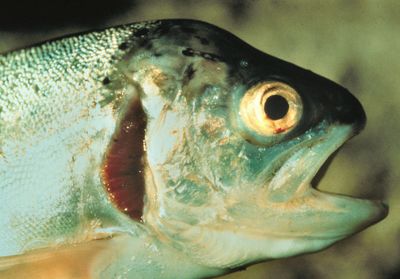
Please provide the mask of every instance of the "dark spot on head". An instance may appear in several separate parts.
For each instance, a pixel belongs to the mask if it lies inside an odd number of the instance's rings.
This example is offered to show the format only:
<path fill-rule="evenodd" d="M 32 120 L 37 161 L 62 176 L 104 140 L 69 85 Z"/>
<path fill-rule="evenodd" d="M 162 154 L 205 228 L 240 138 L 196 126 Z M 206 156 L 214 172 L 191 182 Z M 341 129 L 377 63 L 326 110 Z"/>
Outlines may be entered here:
<path fill-rule="evenodd" d="M 134 34 L 135 37 L 143 37 L 148 34 L 149 30 L 145 28 L 144 28 L 137 30 Z"/>
<path fill-rule="evenodd" d="M 33 87 L 34 91 L 36 92 L 40 92 L 40 89 L 38 85 L 36 83 Z"/>
<path fill-rule="evenodd" d="M 121 50 L 126 50 L 128 48 L 128 44 L 125 42 L 123 43 L 122 43 L 117 47 Z"/>
<path fill-rule="evenodd" d="M 102 85 L 107 85 L 111 82 L 109 78 L 107 77 L 105 77 L 102 82 L 104 84 Z"/>
<path fill-rule="evenodd" d="M 183 85 L 187 84 L 191 79 L 193 79 L 195 73 L 195 69 L 193 68 L 193 64 L 189 64 L 191 65 L 188 65 L 184 72 L 183 77 Z"/>
<path fill-rule="evenodd" d="M 200 42 L 202 45 L 208 45 L 209 43 L 209 42 L 206 38 L 198 36 L 195 36 Z"/>
<path fill-rule="evenodd" d="M 195 55 L 195 51 L 194 50 L 190 48 L 185 48 L 187 49 L 182 50 L 182 54 L 186 56 L 190 56 L 190 57 Z"/>

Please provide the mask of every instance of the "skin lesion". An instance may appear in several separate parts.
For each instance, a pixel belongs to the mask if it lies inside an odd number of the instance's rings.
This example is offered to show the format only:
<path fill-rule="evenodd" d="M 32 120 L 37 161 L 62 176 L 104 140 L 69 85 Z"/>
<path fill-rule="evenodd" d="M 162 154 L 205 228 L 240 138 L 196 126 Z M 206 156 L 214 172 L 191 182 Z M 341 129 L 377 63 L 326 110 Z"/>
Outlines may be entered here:
<path fill-rule="evenodd" d="M 140 102 L 137 98 L 128 108 L 115 133 L 109 147 L 103 164 L 102 175 L 103 182 L 110 199 L 117 208 L 135 220 L 140 221 L 143 213 L 145 188 L 144 173 L 144 164 L 145 148 L 144 141 L 147 119 Z"/>
<path fill-rule="evenodd" d="M 211 119 L 207 119 L 205 123 L 201 126 L 201 130 L 209 136 L 211 137 L 215 137 L 222 129 L 225 125 L 225 120 L 224 120 L 220 118 L 209 118 Z"/>

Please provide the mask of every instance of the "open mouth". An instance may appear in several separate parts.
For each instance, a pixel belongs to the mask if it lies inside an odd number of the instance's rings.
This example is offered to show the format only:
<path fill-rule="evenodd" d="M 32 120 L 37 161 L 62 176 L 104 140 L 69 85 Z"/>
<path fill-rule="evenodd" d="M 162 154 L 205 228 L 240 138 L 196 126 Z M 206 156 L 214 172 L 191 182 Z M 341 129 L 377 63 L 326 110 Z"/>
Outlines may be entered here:
<path fill-rule="evenodd" d="M 273 179 L 269 182 L 269 187 L 272 191 L 277 193 L 284 189 L 286 197 L 281 198 L 286 201 L 292 195 L 298 194 L 310 188 L 310 184 L 315 189 L 327 170 L 331 162 L 341 146 L 352 136 L 353 132 L 351 126 L 332 126 L 329 130 L 319 135 L 315 135 L 308 140 L 306 140 L 287 150 L 286 154 L 284 158 L 285 162 L 279 168 L 274 175 Z"/>
<path fill-rule="evenodd" d="M 342 148 L 346 142 L 350 140 L 354 135 L 354 131 L 350 125 L 334 125 L 325 134 L 321 136 L 315 141 L 314 141 L 305 148 L 302 149 L 310 149 L 306 156 L 308 161 L 310 161 L 308 170 L 310 174 L 307 181 L 312 188 L 323 192 L 328 192 L 330 191 L 320 190 L 320 185 L 321 181 L 327 172 L 331 164 L 336 156 Z M 350 196 L 345 194 L 334 192 L 340 195 L 352 197 L 358 200 L 357 196 Z M 319 157 L 315 157 L 313 153 L 319 154 Z M 302 168 L 305 172 L 307 169 Z"/>
<path fill-rule="evenodd" d="M 308 212 L 307 216 L 312 220 L 311 216 L 319 216 L 321 222 L 327 227 L 320 233 L 321 237 L 335 237 L 342 238 L 345 236 L 358 231 L 381 220 L 388 214 L 388 207 L 380 201 L 375 200 L 361 199 L 344 195 L 322 191 L 317 188 L 318 184 L 325 173 L 331 161 L 342 145 L 354 135 L 354 131 L 351 125 L 331 125 L 329 129 L 307 141 L 301 143 L 293 150 L 288 151 L 290 156 L 274 175 L 269 184 L 269 199 L 276 203 L 287 204 L 293 204 L 293 202 L 301 200 L 303 204 L 302 209 Z"/>
<path fill-rule="evenodd" d="M 354 132 L 351 126 L 343 125 L 332 126 L 328 131 L 306 146 L 301 149 L 304 152 L 302 166 L 303 172 L 308 173 L 307 178 L 303 180 L 309 185 L 315 189 L 317 189 L 320 182 L 324 176 L 333 160 L 343 145 L 352 137 Z"/>
<path fill-rule="evenodd" d="M 332 193 L 319 190 L 318 185 L 341 146 L 351 138 L 355 134 L 351 125 L 333 125 L 329 131 L 307 147 L 300 149 L 306 154 L 303 154 L 302 163 L 298 164 L 298 170 L 308 174 L 303 183 L 298 189 L 295 194 L 310 192 L 325 203 L 326 207 L 319 208 L 319 210 L 335 212 L 336 215 L 331 215 L 333 223 L 337 223 L 334 221 L 335 217 L 338 225 L 343 227 L 335 229 L 334 234 L 340 238 L 363 229 L 381 220 L 387 216 L 388 212 L 388 207 L 382 202 L 378 200 L 362 199 L 341 194 Z"/>

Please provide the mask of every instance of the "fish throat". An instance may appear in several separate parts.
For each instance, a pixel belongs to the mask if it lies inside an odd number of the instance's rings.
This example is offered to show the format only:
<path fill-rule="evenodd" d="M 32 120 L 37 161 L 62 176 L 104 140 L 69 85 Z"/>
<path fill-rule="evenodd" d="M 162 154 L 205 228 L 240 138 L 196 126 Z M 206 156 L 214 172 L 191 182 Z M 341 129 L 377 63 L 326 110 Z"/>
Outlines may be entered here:
<path fill-rule="evenodd" d="M 146 115 L 139 99 L 136 97 L 128 107 L 115 132 L 110 143 L 103 162 L 102 175 L 103 182 L 109 198 L 118 209 L 137 221 L 141 221 L 143 213 L 145 187 L 144 174 L 144 169 L 145 147 L 144 143 L 147 120 Z"/>

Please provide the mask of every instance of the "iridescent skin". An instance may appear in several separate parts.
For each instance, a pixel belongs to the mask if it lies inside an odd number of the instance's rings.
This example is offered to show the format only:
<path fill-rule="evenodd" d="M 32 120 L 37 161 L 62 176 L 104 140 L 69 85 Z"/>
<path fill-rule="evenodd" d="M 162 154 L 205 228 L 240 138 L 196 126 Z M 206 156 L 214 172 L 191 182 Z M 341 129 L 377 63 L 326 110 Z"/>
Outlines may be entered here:
<path fill-rule="evenodd" d="M 53 271 L 60 278 L 193 278 L 219 275 L 257 262 L 320 250 L 383 219 L 388 209 L 379 201 L 362 200 L 318 191 L 310 186 L 310 182 L 326 159 L 347 140 L 361 130 L 365 122 L 365 115 L 359 102 L 344 88 L 311 72 L 258 51 L 227 32 L 206 23 L 186 20 L 167 20 L 127 25 L 53 41 L 34 47 L 0 56 L 0 278 L 26 278 L 33 274 L 39 278 L 48 278 Z M 132 102 L 140 102 L 147 116 L 145 139 L 145 192 L 142 222 L 129 218 L 112 203 L 105 189 L 102 174 L 104 156 L 121 119 Z M 279 81 L 294 87 L 302 99 L 303 113 L 298 124 L 288 132 L 263 137 L 248 127 L 238 112 L 242 98 L 252 86 L 265 81 Z"/>

